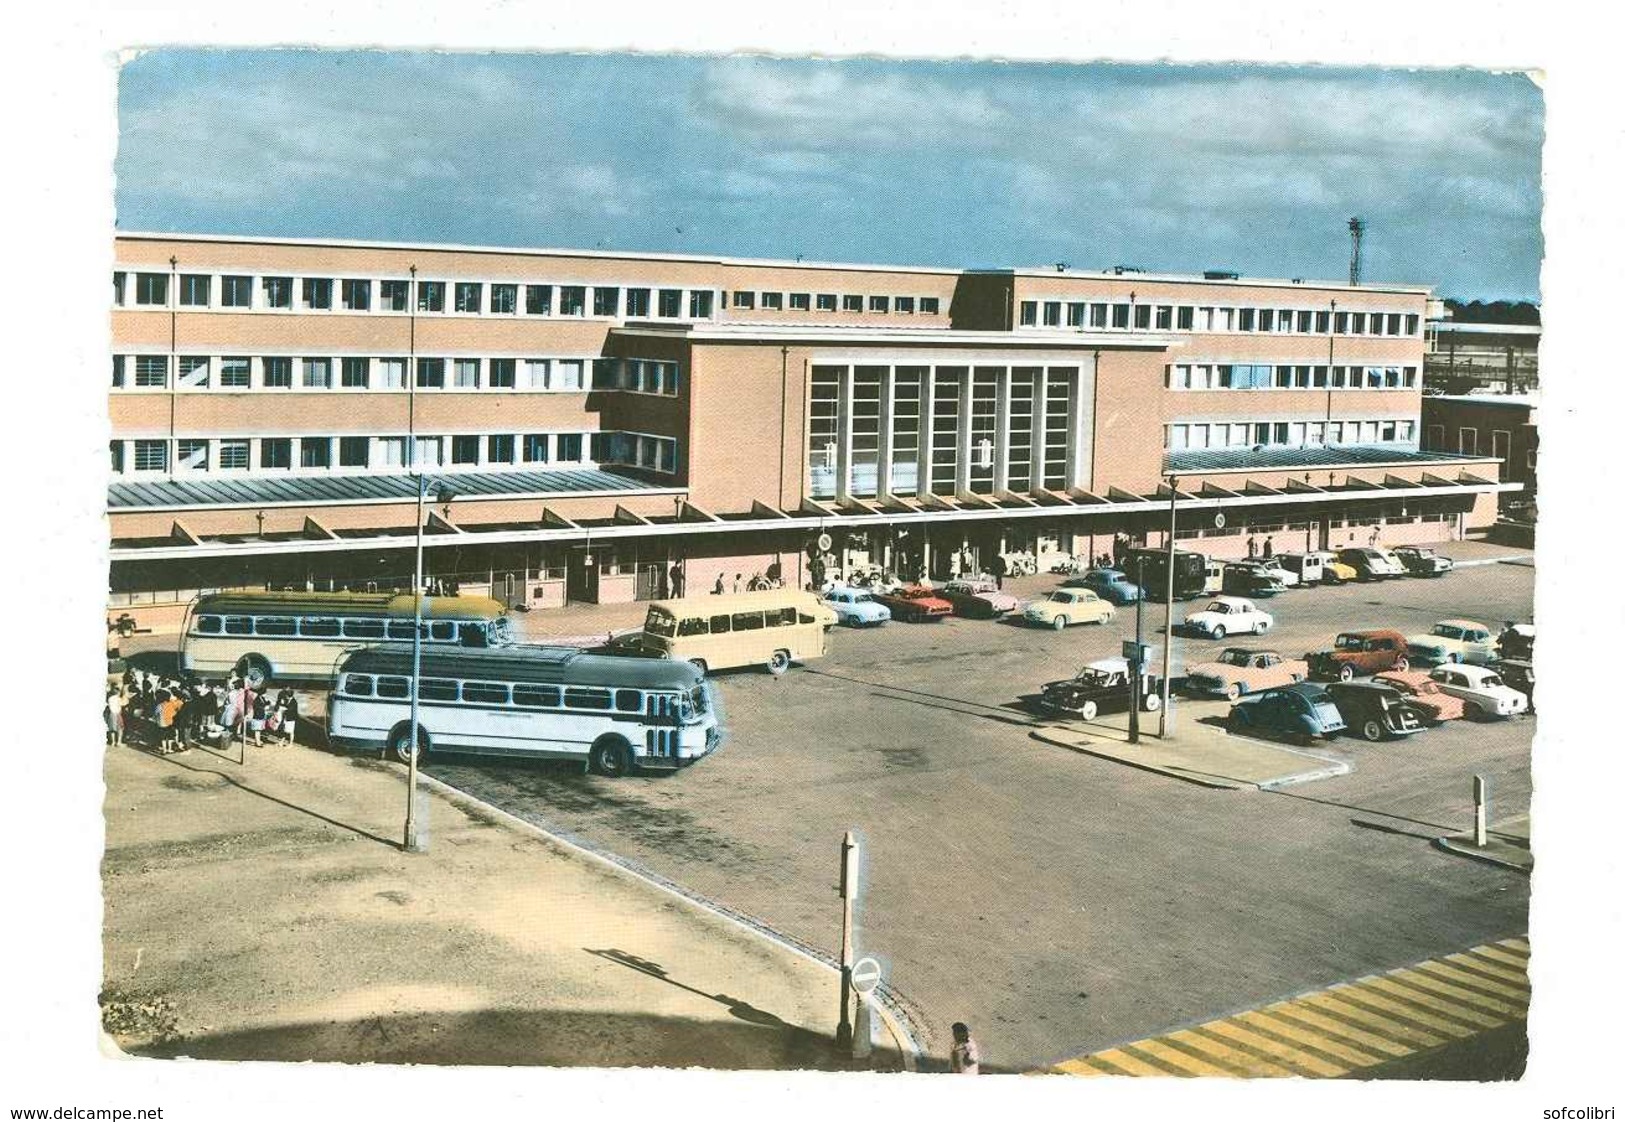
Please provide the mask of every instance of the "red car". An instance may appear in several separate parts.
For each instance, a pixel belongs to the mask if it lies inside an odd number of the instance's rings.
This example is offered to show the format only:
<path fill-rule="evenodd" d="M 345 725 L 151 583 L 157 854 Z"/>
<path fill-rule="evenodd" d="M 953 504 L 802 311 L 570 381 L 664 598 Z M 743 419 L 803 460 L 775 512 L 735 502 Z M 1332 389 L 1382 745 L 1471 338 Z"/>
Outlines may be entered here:
<path fill-rule="evenodd" d="M 952 614 L 954 610 L 953 603 L 936 594 L 933 590 L 916 585 L 906 585 L 888 593 L 872 593 L 870 598 L 884 605 L 890 610 L 895 621 L 912 622 L 923 622 L 937 620 Z"/>

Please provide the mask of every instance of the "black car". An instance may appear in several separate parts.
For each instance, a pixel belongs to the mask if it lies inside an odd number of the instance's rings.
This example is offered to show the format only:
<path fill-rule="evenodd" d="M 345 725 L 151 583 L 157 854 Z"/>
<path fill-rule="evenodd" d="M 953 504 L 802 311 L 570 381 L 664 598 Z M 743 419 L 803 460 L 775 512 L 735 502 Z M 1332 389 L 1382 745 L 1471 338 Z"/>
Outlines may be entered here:
<path fill-rule="evenodd" d="M 1038 705 L 1045 713 L 1091 720 L 1101 713 L 1126 711 L 1129 707 L 1130 683 L 1131 674 L 1126 659 L 1114 658 L 1088 664 L 1073 678 L 1048 683 L 1043 686 Z M 1160 708 L 1161 679 L 1148 673 L 1142 675 L 1138 694 L 1141 708 L 1149 713 Z"/>
<path fill-rule="evenodd" d="M 1521 659 L 1500 659 L 1492 665 L 1506 685 L 1526 695 L 1528 702 L 1527 712 L 1531 714 L 1535 713 L 1535 671 L 1533 662 Z"/>
<path fill-rule="evenodd" d="M 1410 546 L 1400 546 L 1393 551 L 1405 568 L 1407 575 L 1418 576 L 1437 577 L 1454 569 L 1454 559 L 1438 554 L 1430 548 Z"/>
<path fill-rule="evenodd" d="M 1497 640 L 1497 648 L 1500 659 L 1528 661 L 1532 659 L 1535 635 L 1533 623 L 1525 624 L 1507 621 Z"/>
<path fill-rule="evenodd" d="M 1224 567 L 1222 578 L 1222 591 L 1227 594 L 1256 598 L 1273 596 L 1285 591 L 1285 583 L 1280 577 L 1257 563 L 1231 563 Z"/>
<path fill-rule="evenodd" d="M 1344 718 L 1348 731 L 1357 732 L 1366 740 L 1373 741 L 1413 734 L 1423 729 L 1422 713 L 1409 703 L 1405 695 L 1391 686 L 1373 682 L 1334 682 L 1325 686 Z"/>

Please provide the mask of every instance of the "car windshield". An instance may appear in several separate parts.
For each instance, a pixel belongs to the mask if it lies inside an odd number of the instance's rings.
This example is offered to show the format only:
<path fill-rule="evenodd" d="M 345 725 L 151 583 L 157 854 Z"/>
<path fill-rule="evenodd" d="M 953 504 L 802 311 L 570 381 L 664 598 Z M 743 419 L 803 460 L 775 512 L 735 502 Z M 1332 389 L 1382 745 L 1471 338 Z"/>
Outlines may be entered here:
<path fill-rule="evenodd" d="M 1075 678 L 1075 683 L 1082 686 L 1095 687 L 1105 687 L 1113 684 L 1115 677 L 1114 673 L 1093 668 L 1085 668 Z"/>
<path fill-rule="evenodd" d="M 1217 660 L 1221 664 L 1236 666 L 1248 666 L 1250 655 L 1246 650 L 1232 648 L 1224 651 Z"/>
<path fill-rule="evenodd" d="M 1221 614 L 1228 614 L 1230 611 L 1230 606 L 1222 601 L 1214 601 L 1209 604 L 1205 610 L 1212 613 Z"/>
<path fill-rule="evenodd" d="M 1466 633 L 1462 628 L 1442 623 L 1434 626 L 1431 633 L 1436 636 L 1458 640 L 1466 638 Z"/>
<path fill-rule="evenodd" d="M 849 598 L 850 602 L 854 604 L 869 603 L 874 601 L 872 597 L 869 593 L 854 594 Z"/>
<path fill-rule="evenodd" d="M 1361 637 L 1354 635 L 1338 635 L 1335 642 L 1335 648 L 1339 650 L 1352 651 L 1362 650 L 1363 642 Z"/>

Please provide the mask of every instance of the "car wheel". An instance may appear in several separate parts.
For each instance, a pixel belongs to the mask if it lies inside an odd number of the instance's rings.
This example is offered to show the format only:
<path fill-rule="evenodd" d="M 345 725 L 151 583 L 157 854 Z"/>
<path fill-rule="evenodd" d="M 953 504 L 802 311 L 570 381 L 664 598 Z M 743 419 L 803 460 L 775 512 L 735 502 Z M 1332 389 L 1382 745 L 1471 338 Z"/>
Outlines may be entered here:
<path fill-rule="evenodd" d="M 768 671 L 775 676 L 781 676 L 790 668 L 791 662 L 790 651 L 781 649 L 773 652 L 766 664 Z"/>
<path fill-rule="evenodd" d="M 1395 661 L 1393 665 L 1393 669 L 1398 672 L 1404 672 L 1408 671 L 1410 666 L 1408 658 L 1404 656 L 1399 656 Z"/>
<path fill-rule="evenodd" d="M 1222 640 L 1226 637 L 1227 632 L 1225 627 L 1221 624 L 1214 627 L 1212 634 L 1212 638 L 1217 641 Z"/>
<path fill-rule="evenodd" d="M 628 775 L 632 771 L 631 755 L 628 744 L 619 736 L 606 736 L 593 744 L 589 757 L 589 766 L 594 773 L 611 778 L 616 778 Z"/>
<path fill-rule="evenodd" d="M 1079 709 L 1079 713 L 1082 719 L 1086 721 L 1093 721 L 1098 713 L 1098 706 L 1096 702 L 1092 700 L 1084 701 Z"/>
<path fill-rule="evenodd" d="M 1259 635 L 1263 635 L 1270 629 L 1271 625 L 1270 621 L 1261 620 L 1256 624 L 1255 633 Z"/>
<path fill-rule="evenodd" d="M 1148 712 L 1155 712 L 1159 710 L 1161 706 L 1161 698 L 1159 694 L 1152 693 L 1145 696 L 1143 702 L 1143 708 Z"/>
<path fill-rule="evenodd" d="M 1355 676 L 1354 668 L 1351 664 L 1345 663 L 1339 667 L 1337 676 L 1341 682 L 1350 682 Z"/>
<path fill-rule="evenodd" d="M 1361 729 L 1362 734 L 1367 741 L 1381 741 L 1384 732 L 1381 722 L 1375 719 L 1369 719 L 1363 722 Z"/>
<path fill-rule="evenodd" d="M 1225 696 L 1227 700 L 1233 702 L 1237 700 L 1246 692 L 1240 683 L 1232 683 L 1225 689 Z"/>
<path fill-rule="evenodd" d="M 1067 617 L 1063 616 L 1058 616 L 1053 619 L 1051 626 L 1054 631 L 1061 631 L 1068 625 Z"/>

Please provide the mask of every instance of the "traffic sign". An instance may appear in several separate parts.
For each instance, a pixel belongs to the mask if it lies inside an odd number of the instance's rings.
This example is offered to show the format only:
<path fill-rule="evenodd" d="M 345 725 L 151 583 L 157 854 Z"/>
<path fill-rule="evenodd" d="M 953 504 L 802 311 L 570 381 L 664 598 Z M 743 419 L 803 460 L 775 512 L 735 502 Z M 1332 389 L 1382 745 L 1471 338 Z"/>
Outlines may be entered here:
<path fill-rule="evenodd" d="M 822 553 L 829 552 L 833 543 L 832 537 L 827 533 L 821 533 L 816 540 L 817 549 Z"/>
<path fill-rule="evenodd" d="M 1149 649 L 1148 645 L 1131 640 L 1127 639 L 1122 641 L 1121 652 L 1123 658 L 1131 663 L 1137 663 L 1142 665 L 1146 662 Z"/>
<path fill-rule="evenodd" d="M 1225 527 L 1226 523 L 1226 519 L 1225 514 L 1221 511 L 1215 512 L 1213 521 L 1215 527 L 1221 529 Z"/>
<path fill-rule="evenodd" d="M 880 982 L 882 975 L 882 967 L 876 959 L 866 956 L 853 965 L 851 972 L 851 984 L 857 992 L 864 994 L 872 992 Z"/>

